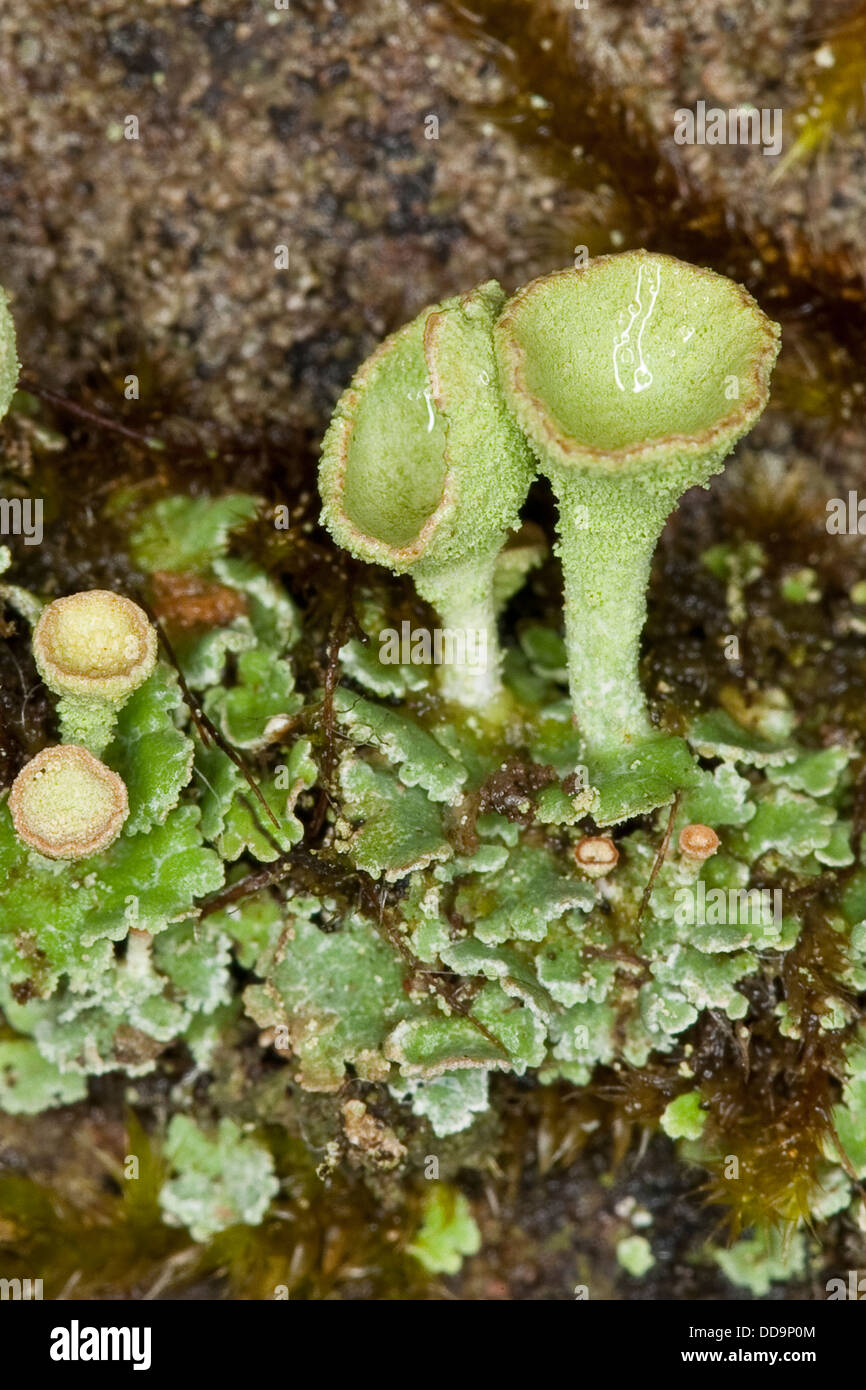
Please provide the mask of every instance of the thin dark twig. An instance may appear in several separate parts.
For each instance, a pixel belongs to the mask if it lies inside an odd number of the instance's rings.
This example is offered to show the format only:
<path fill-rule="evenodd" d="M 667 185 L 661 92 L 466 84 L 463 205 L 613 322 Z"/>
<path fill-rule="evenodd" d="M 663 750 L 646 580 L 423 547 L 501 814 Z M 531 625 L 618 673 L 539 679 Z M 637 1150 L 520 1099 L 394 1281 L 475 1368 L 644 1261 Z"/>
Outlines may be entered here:
<path fill-rule="evenodd" d="M 228 742 L 201 708 L 189 687 L 182 672 L 172 645 L 162 625 L 147 604 L 143 604 L 157 631 L 177 676 L 182 695 L 188 707 L 202 742 L 206 747 L 211 743 L 215 743 L 240 771 L 255 796 L 276 829 L 280 830 L 280 822 L 237 750 Z"/>
<path fill-rule="evenodd" d="M 681 794 L 677 793 L 672 804 L 665 833 L 655 857 L 652 868 L 643 893 L 635 920 L 635 928 L 638 936 L 643 915 L 649 903 L 657 877 L 666 856 L 672 834 Z"/>
<path fill-rule="evenodd" d="M 219 890 L 204 902 L 199 911 L 199 919 L 204 918 L 277 883 L 288 877 L 292 870 L 292 852 L 288 851 L 270 865 L 246 875 L 232 884 L 226 886 Z"/>
<path fill-rule="evenodd" d="M 270 832 L 269 828 L 261 823 L 256 813 L 256 809 L 245 796 L 240 795 L 239 799 L 249 813 L 255 828 L 267 841 L 271 848 L 276 851 L 278 857 L 284 852 L 283 847 Z"/>
<path fill-rule="evenodd" d="M 322 761 L 322 786 L 318 804 L 315 809 L 310 828 L 310 838 L 316 838 L 322 828 L 328 805 L 333 803 L 332 792 L 336 763 L 336 743 L 334 699 L 341 675 L 341 666 L 339 654 L 355 624 L 352 602 L 353 572 L 350 568 L 347 575 L 343 601 L 335 613 L 329 638 L 321 707 L 324 742 Z"/>
<path fill-rule="evenodd" d="M 22 389 L 61 410 L 105 430 L 118 433 L 131 440 L 152 449 L 164 450 L 166 446 L 163 440 L 145 434 L 90 408 L 70 400 L 48 388 L 38 385 L 28 373 L 22 373 L 20 380 L 20 385 Z"/>

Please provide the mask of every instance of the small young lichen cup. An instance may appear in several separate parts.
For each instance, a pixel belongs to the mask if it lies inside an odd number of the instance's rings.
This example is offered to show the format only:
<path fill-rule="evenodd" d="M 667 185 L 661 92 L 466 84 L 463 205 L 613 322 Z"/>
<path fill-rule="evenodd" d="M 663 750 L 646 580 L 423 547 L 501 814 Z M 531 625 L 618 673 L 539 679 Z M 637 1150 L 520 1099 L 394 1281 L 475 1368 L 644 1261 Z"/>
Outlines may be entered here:
<path fill-rule="evenodd" d="M 62 860 L 85 858 L 107 848 L 119 835 L 129 811 L 127 789 L 121 778 L 84 748 L 73 744 L 62 744 L 44 749 L 19 772 L 10 791 L 9 807 L 15 831 L 20 839 L 46 857 Z"/>
<path fill-rule="evenodd" d="M 142 609 L 126 597 L 106 590 L 87 590 L 53 601 L 44 608 L 33 632 L 33 652 L 38 671 L 49 688 L 60 697 L 58 707 L 62 741 L 81 744 L 99 755 L 110 741 L 118 712 L 129 697 L 153 672 L 157 657 L 157 633 Z"/>
<path fill-rule="evenodd" d="M 501 691 L 501 663 L 496 620 L 496 563 L 508 531 L 514 527 L 535 470 L 531 453 L 504 404 L 498 382 L 491 328 L 506 298 L 494 280 L 463 296 L 429 308 L 387 340 L 365 362 L 339 401 L 323 443 L 319 482 L 323 503 L 322 520 L 338 543 L 359 558 L 386 566 L 396 573 L 410 572 L 420 594 L 433 606 L 444 628 L 469 640 L 453 644 L 457 659 L 442 668 L 442 690 L 449 700 L 478 711 Z M 481 647 L 487 652 L 485 661 L 461 661 L 460 651 Z"/>
<path fill-rule="evenodd" d="M 562 562 L 570 691 L 577 722 L 589 750 L 603 754 L 635 748 L 653 733 L 637 669 L 652 554 L 667 517 L 687 488 L 708 484 L 736 443 L 764 411 L 780 332 L 743 287 L 712 271 L 641 250 L 591 260 L 586 266 L 538 278 L 511 298 L 494 329 L 504 395 L 558 496 L 558 553 Z"/>

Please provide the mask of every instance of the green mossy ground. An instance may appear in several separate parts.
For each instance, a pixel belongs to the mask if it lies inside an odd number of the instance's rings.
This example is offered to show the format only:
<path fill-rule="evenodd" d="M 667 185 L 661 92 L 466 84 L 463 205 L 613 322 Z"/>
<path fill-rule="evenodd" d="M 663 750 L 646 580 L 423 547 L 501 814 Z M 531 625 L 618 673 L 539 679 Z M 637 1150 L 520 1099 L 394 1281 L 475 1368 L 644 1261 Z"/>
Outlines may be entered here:
<path fill-rule="evenodd" d="M 577 875 L 572 847 L 595 824 L 567 776 L 579 751 L 567 712 L 554 566 L 546 565 L 507 610 L 509 721 L 501 735 L 441 704 L 431 668 L 378 665 L 376 633 L 425 613 L 407 589 L 327 551 L 301 517 L 289 527 L 252 492 L 187 498 L 141 483 L 109 503 L 109 521 L 124 507 L 125 590 L 154 606 L 167 641 L 156 673 L 126 707 L 106 759 L 129 783 L 131 816 L 118 843 L 86 864 L 51 865 L 20 847 L 0 806 L 2 872 L 0 1102 L 13 1126 L 65 1124 L 90 1095 L 110 1134 L 81 1190 L 54 1192 L 48 1173 L 0 1180 L 5 1258 L 42 1269 L 52 1296 L 71 1278 L 95 1297 L 112 1287 L 209 1290 L 218 1270 L 222 1288 L 242 1297 L 435 1296 L 441 1278 L 461 1279 L 470 1296 L 494 1297 L 496 1250 L 508 1221 L 493 1222 L 481 1193 L 497 1172 L 547 1192 L 546 1221 L 556 1212 L 555 1183 L 595 1172 L 595 1196 L 632 1184 L 637 1145 L 650 1141 L 649 1164 L 686 1187 L 664 1207 L 627 1191 L 614 1201 L 601 1248 L 581 1252 L 580 1224 L 565 1216 L 534 1247 L 560 1298 L 585 1283 L 594 1297 L 725 1279 L 754 1295 L 820 1278 L 858 1247 L 866 1157 L 866 1053 L 858 999 L 866 989 L 866 870 L 861 869 L 860 710 L 851 693 L 858 668 L 857 605 L 815 565 L 806 600 L 765 551 L 740 566 L 742 538 L 700 546 L 701 514 L 684 511 L 661 558 L 661 580 L 697 594 L 691 631 L 670 634 L 679 659 L 665 663 L 656 586 L 646 679 L 656 719 L 688 740 L 696 758 L 676 805 L 613 828 L 621 859 L 608 880 L 593 884 Z M 677 895 L 696 878 L 675 852 L 678 828 L 695 819 L 716 827 L 723 845 L 701 874 L 708 890 L 781 890 L 782 914 L 773 920 L 722 911 L 702 926 L 680 921 Z M 805 701 L 797 676 L 820 661 L 829 622 L 852 657 L 846 673 L 836 644 L 834 702 Z M 3 692 L 9 709 L 26 680 L 26 623 L 14 620 Z M 772 663 L 750 632 L 772 622 L 798 636 Z M 739 662 L 717 661 L 713 629 L 742 637 Z M 312 569 L 342 595 L 330 613 L 311 595 Z M 668 1220 L 683 1200 L 691 1215 L 674 1248 Z M 684 688 L 707 650 L 702 701 Z M 51 707 L 37 694 L 33 708 L 50 738 Z M 27 585 L 27 561 L 4 577 Z M 73 1255 L 85 1228 L 99 1239 Z"/>

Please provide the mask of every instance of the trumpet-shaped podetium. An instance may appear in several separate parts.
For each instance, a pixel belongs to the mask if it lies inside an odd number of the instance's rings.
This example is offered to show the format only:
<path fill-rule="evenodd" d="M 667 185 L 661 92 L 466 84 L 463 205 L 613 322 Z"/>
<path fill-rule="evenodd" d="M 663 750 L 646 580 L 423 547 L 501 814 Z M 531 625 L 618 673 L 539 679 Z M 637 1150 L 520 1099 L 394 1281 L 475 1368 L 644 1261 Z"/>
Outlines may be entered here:
<path fill-rule="evenodd" d="M 506 299 L 493 280 L 466 295 L 427 309 L 387 340 L 363 365 L 339 401 L 323 444 L 320 478 L 324 522 L 337 542 L 361 559 L 385 565 L 396 573 L 411 572 L 418 591 L 434 607 L 450 641 L 451 660 L 442 668 L 445 696 L 470 708 L 480 708 L 501 689 L 500 656 L 496 625 L 496 563 L 507 533 L 515 524 L 535 470 L 531 453 L 505 406 L 497 376 L 491 328 Z"/>
<path fill-rule="evenodd" d="M 157 657 L 157 633 L 142 609 L 128 598 L 107 590 L 83 591 L 48 603 L 42 612 L 33 634 L 33 651 L 38 671 L 49 688 L 60 697 L 58 709 L 63 742 L 80 743 L 96 754 L 101 753 L 110 741 L 118 712 L 128 698 L 153 672 Z"/>
<path fill-rule="evenodd" d="M 127 789 L 121 778 L 84 748 L 71 744 L 62 744 L 44 749 L 23 768 L 14 781 L 9 797 L 9 808 L 16 834 L 29 846 L 51 859 L 72 860 L 88 857 L 106 848 L 117 838 L 128 815 Z"/>
<path fill-rule="evenodd" d="M 576 718 L 590 757 L 597 755 L 600 765 L 634 768 L 627 758 L 653 733 L 637 671 L 652 554 L 667 517 L 687 488 L 706 484 L 766 406 L 770 375 L 778 352 L 779 331 L 743 287 L 714 272 L 643 250 L 591 260 L 586 266 L 537 278 L 509 301 L 495 328 L 497 356 L 505 396 L 556 492 L 559 506 L 558 552 L 563 570 L 569 682 Z"/>
<path fill-rule="evenodd" d="M 16 388 L 20 366 L 17 356 L 14 324 L 5 292 L 0 287 L 0 419 L 6 414 Z"/>

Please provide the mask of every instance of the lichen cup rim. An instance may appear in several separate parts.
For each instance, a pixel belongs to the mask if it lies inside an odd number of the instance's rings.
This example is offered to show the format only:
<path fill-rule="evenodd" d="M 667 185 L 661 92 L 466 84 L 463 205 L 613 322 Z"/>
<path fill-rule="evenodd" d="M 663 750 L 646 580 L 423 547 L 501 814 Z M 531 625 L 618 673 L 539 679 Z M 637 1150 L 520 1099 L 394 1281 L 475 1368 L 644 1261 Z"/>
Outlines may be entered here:
<path fill-rule="evenodd" d="M 84 747 L 73 744 L 55 744 L 43 749 L 20 770 L 13 783 L 7 800 L 15 832 L 22 841 L 48 858 L 66 860 L 86 858 L 106 848 L 116 840 L 129 813 L 128 791 L 122 779 Z M 69 833 L 49 839 L 44 828 L 34 827 L 32 809 L 29 816 L 27 802 L 35 781 L 46 773 L 51 766 L 61 763 L 88 781 L 92 789 L 98 785 L 107 793 L 111 810 L 78 834 Z"/>
<path fill-rule="evenodd" d="M 779 351 L 780 326 L 768 317 L 745 287 L 708 267 L 694 266 L 668 254 L 637 249 L 594 257 L 583 266 L 571 267 L 535 278 L 512 295 L 499 318 L 494 331 L 500 373 L 509 404 L 523 430 L 537 449 L 542 449 L 563 467 L 585 467 L 622 474 L 674 456 L 682 458 L 710 454 L 727 440 L 740 438 L 761 415 L 769 398 L 770 377 Z M 756 325 L 765 331 L 762 349 L 754 356 L 746 379 L 749 388 L 734 409 L 702 430 L 683 432 L 674 430 L 633 444 L 609 447 L 582 442 L 569 435 L 544 402 L 526 383 L 524 368 L 527 352 L 516 336 L 514 328 L 527 303 L 553 281 L 566 280 L 581 284 L 604 272 L 610 264 L 628 259 L 639 265 L 649 260 L 665 263 L 696 278 L 729 288 L 742 307 L 754 312 Z"/>
<path fill-rule="evenodd" d="M 155 667 L 157 656 L 157 634 L 143 609 L 131 599 L 110 590 L 93 589 L 81 591 L 55 599 L 44 607 L 33 633 L 34 656 L 40 673 L 50 688 L 58 694 L 113 702 L 130 694 L 148 678 Z M 62 656 L 56 647 L 56 632 L 67 613 L 84 610 L 99 604 L 116 615 L 121 613 L 129 635 L 136 639 L 136 648 L 127 661 L 119 662 L 102 674 L 90 674 L 64 665 Z"/>
<path fill-rule="evenodd" d="M 320 473 L 320 491 L 324 500 L 328 526 L 342 547 L 371 563 L 380 563 L 394 570 L 407 570 L 429 550 L 431 540 L 456 501 L 454 478 L 446 467 L 443 471 L 443 485 L 439 500 L 410 544 L 396 546 L 357 525 L 346 508 L 346 486 L 352 440 L 358 421 L 358 413 L 365 389 L 373 383 L 377 370 L 396 346 L 416 331 L 416 318 L 386 337 L 358 368 L 341 397 L 326 436 Z M 468 296 L 460 296 L 462 304 Z"/>

